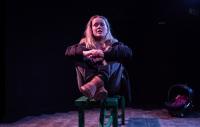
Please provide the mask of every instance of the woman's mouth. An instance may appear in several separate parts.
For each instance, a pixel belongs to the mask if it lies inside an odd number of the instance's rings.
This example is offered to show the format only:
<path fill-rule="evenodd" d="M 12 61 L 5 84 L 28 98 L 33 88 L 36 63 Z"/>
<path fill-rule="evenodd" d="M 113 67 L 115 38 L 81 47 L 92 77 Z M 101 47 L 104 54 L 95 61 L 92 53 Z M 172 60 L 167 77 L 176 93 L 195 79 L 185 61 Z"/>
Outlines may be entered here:
<path fill-rule="evenodd" d="M 98 28 L 97 33 L 102 33 L 102 31 L 103 30 L 99 29 Z"/>

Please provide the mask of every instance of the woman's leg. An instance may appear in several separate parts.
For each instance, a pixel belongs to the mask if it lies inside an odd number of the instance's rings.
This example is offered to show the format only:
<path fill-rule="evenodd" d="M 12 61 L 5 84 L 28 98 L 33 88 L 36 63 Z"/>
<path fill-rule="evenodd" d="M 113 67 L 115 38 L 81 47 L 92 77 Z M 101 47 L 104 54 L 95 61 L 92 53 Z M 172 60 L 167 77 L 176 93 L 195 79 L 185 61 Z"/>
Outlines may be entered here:
<path fill-rule="evenodd" d="M 121 85 L 121 81 L 123 74 L 123 72 L 124 68 L 122 64 L 114 62 L 110 63 L 109 63 L 106 65 L 99 66 L 97 70 L 85 69 L 85 73 L 83 77 L 86 77 L 84 78 L 86 82 L 87 83 L 82 84 L 81 89 L 80 91 L 85 95 L 96 100 L 100 100 L 105 98 L 107 95 L 107 94 L 111 95 L 111 96 L 116 94 L 120 91 Z"/>
<path fill-rule="evenodd" d="M 84 94 L 86 96 L 90 98 L 94 98 L 95 100 L 99 100 L 105 98 L 107 95 L 107 91 L 104 87 L 104 80 L 107 79 L 102 77 L 104 77 L 103 75 L 98 73 L 98 70 L 87 68 L 84 66 L 76 66 L 76 70 L 77 76 L 78 85 L 80 92 Z"/>
<path fill-rule="evenodd" d="M 101 100 L 99 99 L 105 98 L 105 94 L 106 92 L 106 97 L 108 93 L 110 96 L 111 94 L 111 96 L 116 94 L 119 93 L 122 84 L 121 81 L 123 74 L 123 72 L 124 68 L 122 64 L 114 62 L 111 62 L 106 65 L 100 66 L 99 65 L 98 72 L 98 76 L 104 81 L 104 85 L 103 85 L 97 89 L 94 97 L 97 100 Z"/>
<path fill-rule="evenodd" d="M 101 70 L 98 72 L 103 75 L 104 75 L 105 81 L 106 79 L 105 86 L 105 87 L 108 91 L 109 95 L 114 95 L 119 92 L 119 91 L 121 87 L 121 81 L 123 74 L 124 67 L 123 66 L 121 63 L 111 62 L 107 64 L 108 65 L 100 68 Z"/>
<path fill-rule="evenodd" d="M 107 91 L 104 87 L 104 81 L 97 75 L 95 76 L 88 82 L 82 86 L 81 85 L 81 89 L 80 87 L 82 93 L 88 97 L 90 98 L 94 98 L 95 100 L 99 100 L 103 99 L 107 96 L 108 92 Z"/>

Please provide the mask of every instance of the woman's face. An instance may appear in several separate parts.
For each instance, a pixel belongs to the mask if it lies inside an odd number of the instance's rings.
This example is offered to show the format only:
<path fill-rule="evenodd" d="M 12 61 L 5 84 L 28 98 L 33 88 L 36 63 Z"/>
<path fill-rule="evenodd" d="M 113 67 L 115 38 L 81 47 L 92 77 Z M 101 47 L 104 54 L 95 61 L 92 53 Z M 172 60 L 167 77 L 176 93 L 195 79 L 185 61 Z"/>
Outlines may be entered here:
<path fill-rule="evenodd" d="M 105 37 L 107 33 L 107 29 L 108 29 L 105 21 L 103 21 L 105 20 L 99 17 L 95 18 L 92 20 L 92 32 L 95 38 L 100 39 L 104 38 Z"/>

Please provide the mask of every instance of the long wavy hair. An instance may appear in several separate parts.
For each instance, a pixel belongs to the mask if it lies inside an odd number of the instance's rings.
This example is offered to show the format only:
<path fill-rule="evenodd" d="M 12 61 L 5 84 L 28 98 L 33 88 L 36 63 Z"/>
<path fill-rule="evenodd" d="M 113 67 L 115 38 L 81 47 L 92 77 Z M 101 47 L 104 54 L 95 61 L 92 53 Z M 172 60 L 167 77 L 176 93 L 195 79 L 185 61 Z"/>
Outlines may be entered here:
<path fill-rule="evenodd" d="M 109 23 L 106 17 L 98 15 L 95 15 L 91 17 L 88 22 L 86 26 L 86 28 L 84 32 L 84 36 L 81 38 L 80 43 L 84 43 L 86 46 L 86 48 L 93 49 L 91 48 L 96 48 L 96 44 L 95 46 L 96 42 L 92 31 L 92 21 L 96 18 L 98 17 L 103 19 L 105 21 L 107 28 L 107 33 L 104 39 L 104 41 L 106 44 L 110 44 L 109 45 L 114 43 L 118 41 L 116 38 L 114 38 L 111 32 L 111 28 Z"/>

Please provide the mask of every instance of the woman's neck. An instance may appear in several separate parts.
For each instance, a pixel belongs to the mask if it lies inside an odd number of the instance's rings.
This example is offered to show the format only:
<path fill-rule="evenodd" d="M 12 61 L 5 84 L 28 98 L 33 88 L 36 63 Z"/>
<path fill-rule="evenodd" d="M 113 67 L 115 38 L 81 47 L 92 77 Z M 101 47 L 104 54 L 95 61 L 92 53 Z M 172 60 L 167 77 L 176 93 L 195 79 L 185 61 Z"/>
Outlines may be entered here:
<path fill-rule="evenodd" d="M 97 49 L 102 49 L 103 50 L 106 46 L 105 42 L 103 41 L 99 41 L 98 43 L 97 41 L 95 45 Z"/>

